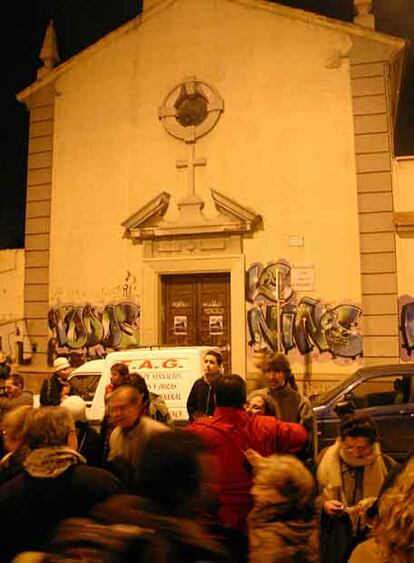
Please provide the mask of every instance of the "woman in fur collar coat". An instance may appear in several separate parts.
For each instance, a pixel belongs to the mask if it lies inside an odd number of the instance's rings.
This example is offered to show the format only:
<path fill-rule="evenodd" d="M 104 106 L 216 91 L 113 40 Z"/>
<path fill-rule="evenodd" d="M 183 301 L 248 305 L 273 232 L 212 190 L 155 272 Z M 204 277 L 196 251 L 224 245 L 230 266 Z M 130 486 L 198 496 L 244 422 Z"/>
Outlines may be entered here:
<path fill-rule="evenodd" d="M 353 547 L 365 538 L 367 524 L 367 511 L 374 503 L 390 470 L 395 464 L 394 460 L 382 453 L 378 441 L 377 432 L 373 421 L 369 416 L 355 414 L 345 418 L 340 427 L 340 436 L 334 444 L 322 452 L 317 472 L 317 480 L 322 493 L 323 503 L 321 534 L 321 561 L 332 563 L 346 562 Z"/>

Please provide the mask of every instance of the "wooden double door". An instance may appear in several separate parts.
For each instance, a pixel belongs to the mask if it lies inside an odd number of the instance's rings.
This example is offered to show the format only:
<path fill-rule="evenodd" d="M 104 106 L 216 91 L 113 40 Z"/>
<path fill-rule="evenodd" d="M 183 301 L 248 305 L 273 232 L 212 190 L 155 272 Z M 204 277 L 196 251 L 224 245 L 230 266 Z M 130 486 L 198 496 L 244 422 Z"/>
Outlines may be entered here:
<path fill-rule="evenodd" d="M 224 367 L 227 373 L 230 369 L 230 321 L 230 273 L 212 274 L 170 275 L 162 276 L 163 322 L 163 344 L 170 346 L 217 346 L 222 350 Z"/>

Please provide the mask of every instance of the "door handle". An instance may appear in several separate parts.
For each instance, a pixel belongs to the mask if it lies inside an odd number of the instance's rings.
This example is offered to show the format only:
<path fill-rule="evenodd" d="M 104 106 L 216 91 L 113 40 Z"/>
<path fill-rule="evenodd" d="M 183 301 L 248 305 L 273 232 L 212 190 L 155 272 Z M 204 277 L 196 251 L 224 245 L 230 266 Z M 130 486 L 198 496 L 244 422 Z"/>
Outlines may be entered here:
<path fill-rule="evenodd" d="M 410 413 L 410 418 L 413 419 L 414 419 L 414 413 Z"/>

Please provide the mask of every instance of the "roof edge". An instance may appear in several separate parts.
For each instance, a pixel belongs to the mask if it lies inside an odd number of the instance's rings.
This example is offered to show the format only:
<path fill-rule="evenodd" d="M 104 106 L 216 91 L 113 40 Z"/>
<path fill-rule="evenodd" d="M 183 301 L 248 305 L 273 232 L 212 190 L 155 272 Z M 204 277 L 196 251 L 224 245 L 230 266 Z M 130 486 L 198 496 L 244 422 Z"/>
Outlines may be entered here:
<path fill-rule="evenodd" d="M 267 0 L 223 0 L 231 4 L 236 4 L 258 10 L 267 11 L 283 17 L 296 19 L 305 23 L 317 25 L 333 31 L 344 33 L 353 36 L 361 37 L 382 43 L 399 51 L 403 49 L 408 42 L 404 39 L 386 34 L 352 23 L 337 20 L 296 8 L 272 3 Z M 81 51 L 55 68 L 44 77 L 17 93 L 16 97 L 18 101 L 23 102 L 33 94 L 44 87 L 52 83 L 62 74 L 68 70 L 76 63 L 92 53 L 155 16 L 159 11 L 178 0 L 162 0 L 152 6 L 147 12 L 143 12 Z"/>
<path fill-rule="evenodd" d="M 297 19 L 305 23 L 312 23 L 326 28 L 360 37 L 365 37 L 365 38 L 380 42 L 397 49 L 402 49 L 407 42 L 405 39 L 384 33 L 350 22 L 335 19 L 304 10 L 275 3 L 271 3 L 266 0 L 225 0 L 230 3 L 242 5 L 256 9 L 272 12 L 283 17 L 292 17 L 292 15 Z"/>
<path fill-rule="evenodd" d="M 142 23 L 142 15 L 140 14 L 135 17 L 116 29 L 110 32 L 103 37 L 73 56 L 54 68 L 54 69 L 41 79 L 34 82 L 30 85 L 17 93 L 16 97 L 18 101 L 24 103 L 26 99 L 39 90 L 52 83 L 62 74 L 68 70 L 79 61 L 93 53 L 105 45 L 110 43 L 139 25 Z"/>

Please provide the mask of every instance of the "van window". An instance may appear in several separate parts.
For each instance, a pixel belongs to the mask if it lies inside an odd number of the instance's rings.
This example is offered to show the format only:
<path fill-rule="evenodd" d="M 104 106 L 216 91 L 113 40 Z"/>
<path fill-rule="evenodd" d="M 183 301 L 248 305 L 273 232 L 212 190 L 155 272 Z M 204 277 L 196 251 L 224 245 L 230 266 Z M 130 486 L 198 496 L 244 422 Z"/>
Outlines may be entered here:
<path fill-rule="evenodd" d="M 349 395 L 349 398 L 353 401 L 356 408 L 365 408 L 376 407 L 399 404 L 404 404 L 410 401 L 411 376 L 396 376 L 374 377 L 363 382 L 355 387 Z"/>
<path fill-rule="evenodd" d="M 86 401 L 92 401 L 94 397 L 101 375 L 101 373 L 87 373 L 79 374 L 75 375 L 69 379 L 70 386 L 71 390 L 71 394 L 79 395 Z"/>

